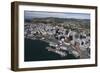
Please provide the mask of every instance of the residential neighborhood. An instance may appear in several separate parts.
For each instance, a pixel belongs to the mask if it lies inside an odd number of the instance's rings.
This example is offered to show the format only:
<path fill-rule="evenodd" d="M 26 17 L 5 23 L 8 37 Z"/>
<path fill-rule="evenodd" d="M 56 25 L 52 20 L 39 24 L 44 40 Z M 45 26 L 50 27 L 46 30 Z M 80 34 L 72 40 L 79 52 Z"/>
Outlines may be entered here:
<path fill-rule="evenodd" d="M 90 53 L 91 55 L 90 50 L 91 50 L 90 45 L 90 32 L 89 23 L 88 25 L 86 24 L 84 24 L 85 26 L 83 26 L 83 24 L 83 22 L 81 26 L 81 23 L 79 24 L 77 19 L 76 23 L 74 20 L 73 22 L 74 18 L 71 22 L 71 19 L 70 21 L 66 21 L 59 23 L 55 22 L 53 18 L 48 19 L 44 19 L 40 18 L 43 20 L 33 20 L 33 22 L 29 23 L 31 22 L 26 22 L 24 26 L 24 37 L 32 40 L 38 40 L 43 41 L 49 44 L 49 46 L 45 48 L 43 49 L 45 49 L 49 52 L 55 53 L 56 54 L 63 58 L 64 57 L 68 58 L 67 57 L 69 53 L 70 54 L 74 55 L 75 58 L 81 59 L 85 59 L 90 58 Z M 81 22 L 81 21 L 84 22 L 81 20 L 79 20 Z M 87 26 L 87 28 L 85 28 L 86 26 Z"/>

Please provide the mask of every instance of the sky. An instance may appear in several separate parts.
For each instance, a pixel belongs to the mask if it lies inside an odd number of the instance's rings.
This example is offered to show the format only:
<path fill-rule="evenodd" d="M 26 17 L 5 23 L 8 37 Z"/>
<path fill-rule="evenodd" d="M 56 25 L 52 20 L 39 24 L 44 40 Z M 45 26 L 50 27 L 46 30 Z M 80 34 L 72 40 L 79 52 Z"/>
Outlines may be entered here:
<path fill-rule="evenodd" d="M 39 18 L 53 17 L 62 18 L 68 18 L 81 19 L 90 19 L 90 14 L 84 13 L 76 13 L 62 12 L 51 12 L 37 11 L 24 11 L 24 15 L 25 19 Z"/>

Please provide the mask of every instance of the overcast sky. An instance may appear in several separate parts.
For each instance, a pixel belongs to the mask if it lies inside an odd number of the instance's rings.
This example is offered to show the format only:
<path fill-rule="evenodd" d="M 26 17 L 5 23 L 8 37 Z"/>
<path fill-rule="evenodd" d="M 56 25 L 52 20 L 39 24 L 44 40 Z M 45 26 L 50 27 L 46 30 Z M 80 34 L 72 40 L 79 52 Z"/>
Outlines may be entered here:
<path fill-rule="evenodd" d="M 37 11 L 24 11 L 24 15 L 25 19 L 39 18 L 53 17 L 62 18 L 70 18 L 83 19 L 90 19 L 90 14 L 84 13 L 75 13 L 61 12 L 51 12 Z"/>

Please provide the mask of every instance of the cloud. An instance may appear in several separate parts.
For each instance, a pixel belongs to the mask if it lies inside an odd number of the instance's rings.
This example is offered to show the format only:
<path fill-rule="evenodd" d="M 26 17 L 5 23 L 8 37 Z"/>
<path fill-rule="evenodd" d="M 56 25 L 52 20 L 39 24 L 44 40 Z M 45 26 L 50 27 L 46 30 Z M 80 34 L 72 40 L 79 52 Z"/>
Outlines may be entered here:
<path fill-rule="evenodd" d="M 64 18 L 70 18 L 83 19 L 90 19 L 90 14 L 82 13 L 75 13 L 61 12 L 51 12 L 37 11 L 24 11 L 24 14 L 25 18 L 29 19 L 34 18 L 42 18 L 51 17 Z"/>

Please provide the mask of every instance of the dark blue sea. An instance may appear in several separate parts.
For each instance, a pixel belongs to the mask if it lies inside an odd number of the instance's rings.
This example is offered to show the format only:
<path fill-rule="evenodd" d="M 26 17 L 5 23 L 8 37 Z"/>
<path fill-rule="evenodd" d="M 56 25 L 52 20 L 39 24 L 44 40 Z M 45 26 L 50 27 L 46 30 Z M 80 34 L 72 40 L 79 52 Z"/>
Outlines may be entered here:
<path fill-rule="evenodd" d="M 59 55 L 53 52 L 51 52 L 46 49 L 45 48 L 49 46 L 49 44 L 43 41 L 39 40 L 34 40 L 25 38 L 24 40 L 25 40 L 24 44 L 25 44 L 24 48 L 25 46 L 24 50 L 25 48 L 24 55 L 24 61 L 42 61 L 55 60 L 59 60 L 72 59 L 76 59 L 72 54 L 68 54 L 68 56 L 66 57 L 62 57 Z"/>

